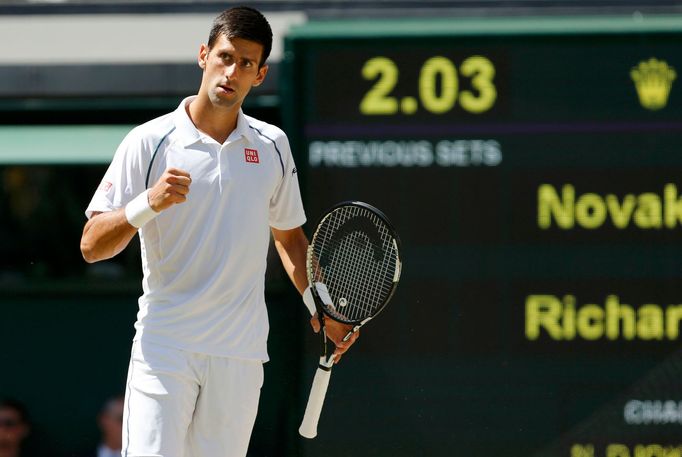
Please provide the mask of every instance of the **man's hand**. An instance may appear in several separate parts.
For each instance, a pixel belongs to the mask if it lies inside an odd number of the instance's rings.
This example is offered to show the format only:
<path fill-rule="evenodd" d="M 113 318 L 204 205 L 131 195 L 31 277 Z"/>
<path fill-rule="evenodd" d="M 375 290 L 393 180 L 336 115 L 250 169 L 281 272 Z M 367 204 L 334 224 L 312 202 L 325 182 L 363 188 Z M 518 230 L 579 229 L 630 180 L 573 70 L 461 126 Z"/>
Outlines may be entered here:
<path fill-rule="evenodd" d="M 339 362 L 342 356 L 355 342 L 359 336 L 359 330 L 353 333 L 348 340 L 344 342 L 343 339 L 353 327 L 352 325 L 341 323 L 325 316 L 324 317 L 327 337 L 335 343 L 336 347 L 334 352 L 335 358 L 335 363 Z M 320 325 L 317 312 L 310 319 L 311 326 L 316 334 L 320 331 Z"/>
<path fill-rule="evenodd" d="M 174 204 L 186 202 L 189 191 L 189 187 L 192 181 L 189 172 L 175 168 L 168 168 L 149 191 L 148 196 L 149 205 L 156 212 L 160 212 L 168 208 Z"/>

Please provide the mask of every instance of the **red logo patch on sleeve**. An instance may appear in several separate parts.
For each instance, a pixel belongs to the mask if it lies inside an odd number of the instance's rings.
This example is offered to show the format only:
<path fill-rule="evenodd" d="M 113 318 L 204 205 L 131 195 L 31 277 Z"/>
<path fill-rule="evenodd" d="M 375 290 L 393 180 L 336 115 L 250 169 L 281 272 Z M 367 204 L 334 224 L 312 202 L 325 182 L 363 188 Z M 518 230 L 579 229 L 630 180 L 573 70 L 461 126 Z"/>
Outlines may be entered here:
<path fill-rule="evenodd" d="M 254 149 L 251 149 L 245 148 L 244 153 L 245 151 L 245 161 L 249 163 L 259 163 L 259 160 L 258 151 Z"/>
<path fill-rule="evenodd" d="M 99 187 L 99 190 L 105 192 L 109 191 L 112 186 L 112 183 L 107 181 L 102 181 Z"/>

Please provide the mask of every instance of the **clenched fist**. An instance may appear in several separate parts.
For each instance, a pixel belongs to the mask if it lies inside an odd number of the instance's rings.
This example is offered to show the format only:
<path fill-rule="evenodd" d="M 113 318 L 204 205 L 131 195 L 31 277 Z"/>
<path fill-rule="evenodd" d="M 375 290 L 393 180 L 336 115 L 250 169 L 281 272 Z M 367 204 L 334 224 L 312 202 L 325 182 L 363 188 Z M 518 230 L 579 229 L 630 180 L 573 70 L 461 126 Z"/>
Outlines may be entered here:
<path fill-rule="evenodd" d="M 189 191 L 189 187 L 192 181 L 189 172 L 175 168 L 168 168 L 149 191 L 148 196 L 149 204 L 154 211 L 158 212 L 163 211 L 174 204 L 186 202 Z"/>

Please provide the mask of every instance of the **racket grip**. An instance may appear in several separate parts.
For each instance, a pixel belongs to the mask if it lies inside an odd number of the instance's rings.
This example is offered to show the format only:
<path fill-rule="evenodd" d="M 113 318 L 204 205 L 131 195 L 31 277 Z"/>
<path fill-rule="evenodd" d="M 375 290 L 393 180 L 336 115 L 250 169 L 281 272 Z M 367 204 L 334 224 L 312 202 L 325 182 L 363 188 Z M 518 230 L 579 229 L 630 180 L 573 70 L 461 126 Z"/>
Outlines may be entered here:
<path fill-rule="evenodd" d="M 311 439 L 316 437 L 318 423 L 329 383 L 331 373 L 331 369 L 318 368 L 315 374 L 305 412 L 299 431 L 301 436 Z"/>

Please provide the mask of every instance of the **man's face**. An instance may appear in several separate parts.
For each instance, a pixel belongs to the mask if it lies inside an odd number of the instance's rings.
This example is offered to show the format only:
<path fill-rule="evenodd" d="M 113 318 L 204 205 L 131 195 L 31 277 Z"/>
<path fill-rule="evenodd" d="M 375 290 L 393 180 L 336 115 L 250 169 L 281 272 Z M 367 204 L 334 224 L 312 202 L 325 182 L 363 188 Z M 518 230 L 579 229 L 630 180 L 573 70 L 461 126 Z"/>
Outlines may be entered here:
<path fill-rule="evenodd" d="M 199 66 L 204 70 L 200 92 L 205 91 L 214 106 L 230 108 L 240 106 L 252 87 L 260 85 L 264 79 L 268 69 L 266 65 L 259 69 L 258 67 L 263 50 L 263 46 L 252 41 L 239 38 L 229 39 L 224 35 L 220 35 L 210 50 L 206 45 L 202 45 L 199 54 Z"/>
<path fill-rule="evenodd" d="M 124 404 L 123 399 L 117 399 L 111 401 L 107 406 L 104 411 L 100 413 L 99 420 L 99 425 L 102 432 L 103 441 L 112 449 L 116 450 L 121 449 L 122 437 L 122 424 L 124 408 Z"/>
<path fill-rule="evenodd" d="M 0 456 L 7 456 L 15 454 L 19 448 L 22 440 L 28 435 L 28 426 L 23 422 L 19 413 L 11 408 L 0 408 Z"/>

